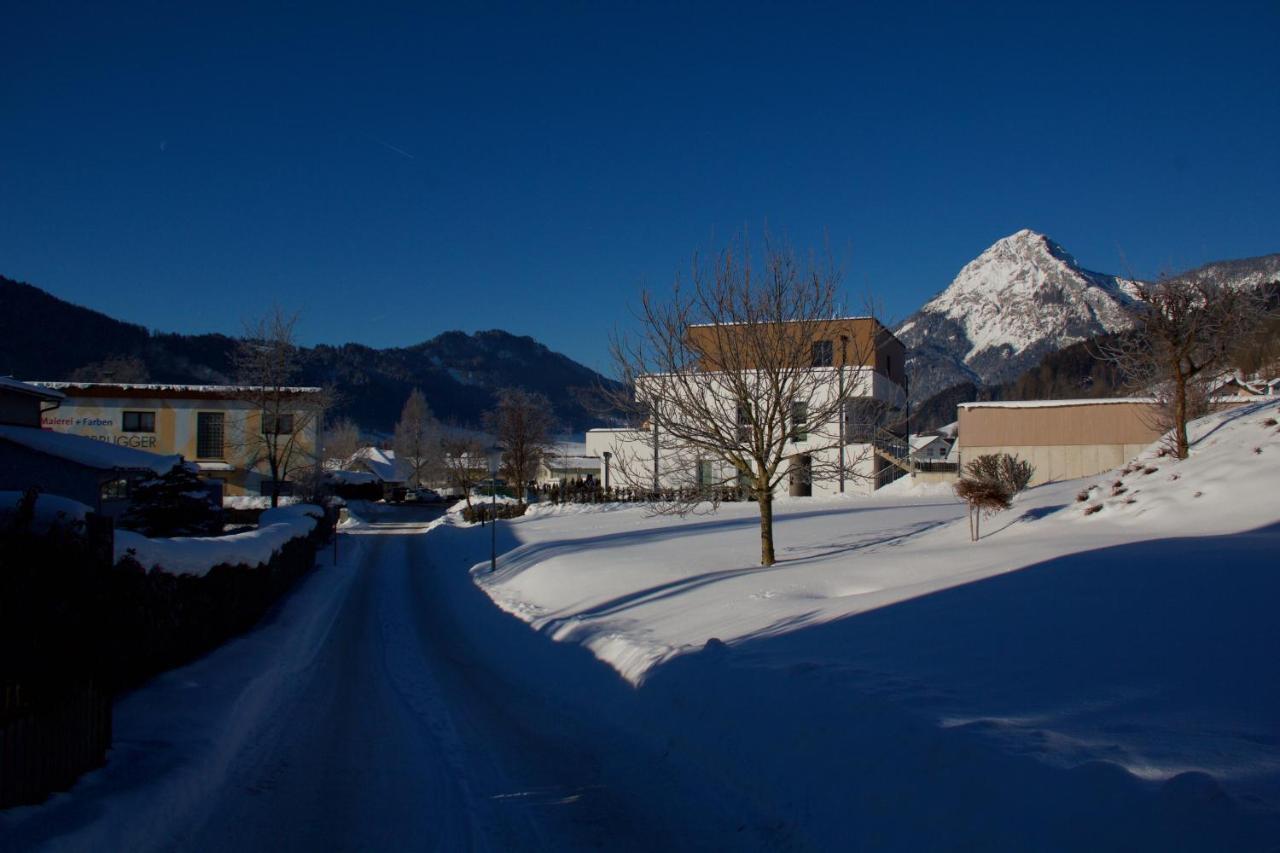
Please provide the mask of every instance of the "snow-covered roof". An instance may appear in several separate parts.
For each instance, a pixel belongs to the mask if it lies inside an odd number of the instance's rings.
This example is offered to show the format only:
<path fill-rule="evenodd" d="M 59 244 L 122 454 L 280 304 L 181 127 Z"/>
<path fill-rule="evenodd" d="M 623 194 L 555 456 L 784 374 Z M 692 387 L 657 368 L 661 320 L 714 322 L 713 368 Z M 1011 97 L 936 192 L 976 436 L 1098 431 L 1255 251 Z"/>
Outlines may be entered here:
<path fill-rule="evenodd" d="M 1088 405 L 1127 404 L 1150 404 L 1156 402 L 1154 398 L 1148 397 L 1129 397 L 1127 398 L 1095 398 L 1044 400 L 992 401 L 960 403 L 957 407 L 962 409 L 975 408 L 1047 408 Z"/>
<path fill-rule="evenodd" d="M 938 441 L 948 441 L 947 437 L 934 434 L 924 434 L 922 435 L 914 435 L 910 437 L 909 443 L 912 450 L 918 450 L 931 444 Z"/>
<path fill-rule="evenodd" d="M 68 392 L 73 396 L 98 396 L 174 397 L 189 396 L 223 398 L 237 396 L 262 390 L 262 386 L 165 383 L 135 383 L 79 382 L 33 380 L 33 383 L 47 388 Z M 315 394 L 322 391 L 320 387 L 300 386 L 288 386 L 270 390 L 288 394 Z"/>
<path fill-rule="evenodd" d="M 149 470 L 161 476 L 183 461 L 181 455 L 163 455 L 116 445 L 112 443 L 78 435 L 57 432 L 31 427 L 0 425 L 0 438 L 38 452 L 71 461 L 89 468 L 104 470 Z"/>
<path fill-rule="evenodd" d="M 1124 398 L 1095 398 L 1044 400 L 995 401 L 961 403 L 957 406 L 962 409 L 983 408 L 1004 408 L 1008 409 L 1029 408 L 1054 408 L 1074 406 L 1118 404 L 1153 404 L 1159 401 L 1152 397 L 1126 397 Z M 1257 398 L 1250 395 L 1223 395 L 1213 398 L 1216 403 L 1237 403 L 1256 402 Z"/>
<path fill-rule="evenodd" d="M 545 458 L 544 463 L 548 469 L 581 469 L 598 470 L 601 466 L 601 459 L 595 456 L 581 455 L 550 455 Z"/>
<path fill-rule="evenodd" d="M 60 392 L 41 385 L 36 385 L 19 381 L 12 378 L 0 376 L 0 389 L 12 392 L 26 394 L 48 400 L 63 400 L 66 396 Z"/>
<path fill-rule="evenodd" d="M 394 450 L 372 447 L 366 447 L 357 452 L 351 459 L 351 465 L 360 465 L 383 482 L 401 482 L 407 479 L 407 472 L 404 465 L 398 461 Z"/>
<path fill-rule="evenodd" d="M 359 485 L 375 483 L 379 481 L 379 477 L 374 473 L 367 471 L 330 470 L 326 472 L 326 477 L 333 483 L 348 485 Z"/>

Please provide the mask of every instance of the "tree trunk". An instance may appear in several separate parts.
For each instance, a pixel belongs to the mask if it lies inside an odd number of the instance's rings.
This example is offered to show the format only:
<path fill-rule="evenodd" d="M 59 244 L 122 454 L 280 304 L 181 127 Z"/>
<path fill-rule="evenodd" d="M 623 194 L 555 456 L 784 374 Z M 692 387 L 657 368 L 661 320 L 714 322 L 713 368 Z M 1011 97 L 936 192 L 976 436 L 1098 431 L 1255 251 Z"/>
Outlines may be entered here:
<path fill-rule="evenodd" d="M 775 558 L 773 534 L 773 521 L 772 494 L 767 485 L 763 488 L 757 488 L 757 495 L 760 518 L 761 552 L 761 566 L 772 566 L 775 562 Z"/>
<path fill-rule="evenodd" d="M 1186 378 L 1179 376 L 1175 383 L 1175 401 L 1174 424 L 1177 458 L 1181 460 L 1187 458 L 1189 454 L 1189 443 L 1187 431 L 1187 397 Z"/>

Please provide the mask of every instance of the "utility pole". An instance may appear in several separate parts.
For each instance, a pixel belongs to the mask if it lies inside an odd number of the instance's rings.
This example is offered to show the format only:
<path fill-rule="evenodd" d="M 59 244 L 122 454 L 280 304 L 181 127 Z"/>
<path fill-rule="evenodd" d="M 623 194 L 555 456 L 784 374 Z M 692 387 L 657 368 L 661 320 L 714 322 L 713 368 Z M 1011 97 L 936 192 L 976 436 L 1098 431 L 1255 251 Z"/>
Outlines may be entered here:
<path fill-rule="evenodd" d="M 839 421 L 838 476 L 839 485 L 838 490 L 842 495 L 845 491 L 845 456 L 846 452 L 845 425 L 847 405 L 845 394 L 845 365 L 847 354 L 848 335 L 840 335 L 841 351 L 840 356 L 838 390 L 840 402 L 838 417 Z"/>

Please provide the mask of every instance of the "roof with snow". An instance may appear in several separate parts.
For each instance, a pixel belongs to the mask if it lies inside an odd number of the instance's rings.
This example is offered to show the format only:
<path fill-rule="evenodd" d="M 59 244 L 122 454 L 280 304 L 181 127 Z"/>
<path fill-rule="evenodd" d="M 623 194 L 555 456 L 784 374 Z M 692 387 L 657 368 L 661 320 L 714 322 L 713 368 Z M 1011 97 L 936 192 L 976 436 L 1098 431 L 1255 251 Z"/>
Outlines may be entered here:
<path fill-rule="evenodd" d="M 544 460 L 544 464 L 549 470 L 568 469 L 598 470 L 601 466 L 601 459 L 595 456 L 581 455 L 548 455 Z"/>
<path fill-rule="evenodd" d="M 146 383 L 35 381 L 37 385 L 63 392 L 68 397 L 134 397 L 232 399 L 263 390 L 263 386 Z M 288 386 L 270 390 L 292 395 L 312 395 L 322 391 L 320 387 L 300 386 Z"/>
<path fill-rule="evenodd" d="M 32 384 L 19 381 L 9 377 L 0 377 L 0 390 L 34 396 L 47 400 L 60 400 L 66 398 L 63 393 L 51 389 L 46 386 Z"/>
<path fill-rule="evenodd" d="M 408 479 L 408 473 L 404 464 L 398 461 L 394 450 L 372 447 L 366 447 L 357 452 L 349 461 L 352 466 L 358 465 L 363 467 L 383 482 L 402 482 Z"/>
<path fill-rule="evenodd" d="M 116 445 L 112 443 L 87 437 L 30 427 L 0 425 L 0 439 L 40 453 L 70 461 L 88 468 L 109 471 L 149 471 L 162 476 L 183 461 L 181 455 L 163 455 Z"/>
<path fill-rule="evenodd" d="M 1089 405 L 1128 404 L 1150 404 L 1156 402 L 1153 397 L 1129 397 L 1125 398 L 1094 398 L 1072 399 L 1038 400 L 996 401 L 971 402 L 958 404 L 958 408 L 964 409 L 977 408 L 1046 408 Z"/>

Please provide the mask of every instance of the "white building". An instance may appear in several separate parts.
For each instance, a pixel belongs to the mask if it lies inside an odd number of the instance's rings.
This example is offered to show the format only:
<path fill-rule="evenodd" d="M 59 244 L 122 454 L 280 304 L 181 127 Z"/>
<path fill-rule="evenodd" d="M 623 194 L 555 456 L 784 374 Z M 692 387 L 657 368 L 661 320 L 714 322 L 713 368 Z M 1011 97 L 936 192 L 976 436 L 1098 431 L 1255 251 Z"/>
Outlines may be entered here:
<path fill-rule="evenodd" d="M 892 478 L 891 463 L 881 454 L 905 456 L 905 426 L 898 414 L 905 406 L 905 347 L 889 330 L 872 317 L 838 319 L 823 324 L 831 338 L 813 341 L 814 363 L 809 369 L 820 377 L 809 400 L 797 403 L 789 420 L 791 431 L 784 450 L 789 475 L 776 487 L 776 493 L 795 496 L 828 495 L 844 492 L 868 493 Z M 691 448 L 674 447 L 652 425 L 641 428 L 594 429 L 586 433 L 586 455 L 603 458 L 608 452 L 613 486 L 657 490 L 730 483 L 737 477 L 733 468 L 710 452 L 701 455 Z M 842 392 L 849 398 L 843 423 L 810 423 L 805 412 L 826 409 Z M 718 407 L 731 413 L 733 402 Z M 901 445 L 891 452 L 885 444 Z M 707 393 L 716 395 L 712 381 Z"/>

